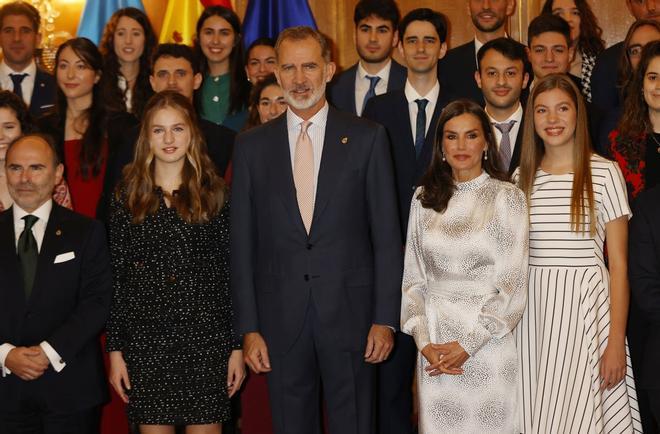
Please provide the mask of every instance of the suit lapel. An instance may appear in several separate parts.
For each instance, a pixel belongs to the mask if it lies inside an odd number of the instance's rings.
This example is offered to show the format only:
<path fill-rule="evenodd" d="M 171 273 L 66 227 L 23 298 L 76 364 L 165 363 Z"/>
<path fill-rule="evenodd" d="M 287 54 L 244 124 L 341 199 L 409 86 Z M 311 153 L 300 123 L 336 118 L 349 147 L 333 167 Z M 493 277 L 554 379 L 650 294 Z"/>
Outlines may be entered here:
<path fill-rule="evenodd" d="M 288 136 L 287 121 L 286 113 L 273 121 L 273 127 L 274 131 L 272 136 L 274 143 L 268 148 L 271 150 L 272 172 L 271 177 L 275 190 L 278 194 L 283 202 L 285 208 L 289 214 L 293 225 L 299 230 L 306 234 L 304 224 L 300 215 L 293 176 L 293 170 L 291 162 L 291 153 Z"/>
<path fill-rule="evenodd" d="M 18 301 L 21 305 L 25 306 L 25 297 L 23 289 L 23 283 L 16 248 L 16 240 L 14 231 L 13 216 L 12 208 L 11 207 L 0 215 L 0 269 L 6 270 L 2 275 L 2 279 L 8 279 L 0 285 L 1 291 L 10 291 L 9 298 Z"/>
<path fill-rule="evenodd" d="M 515 170 L 519 165 L 521 153 L 523 136 L 524 126 L 524 117 L 519 127 L 519 129 L 515 140 L 513 153 L 508 170 L 508 174 L 512 175 Z"/>
<path fill-rule="evenodd" d="M 355 69 L 351 73 L 352 80 L 350 81 L 351 87 L 350 91 L 346 92 L 345 95 L 348 100 L 348 105 L 351 109 L 351 113 L 357 116 L 357 112 L 355 96 L 355 89 L 356 83 L 358 79 L 358 70 L 357 64 L 351 69 Z"/>
<path fill-rule="evenodd" d="M 57 204 L 53 203 L 53 207 L 47 224 L 38 258 L 36 274 L 32 292 L 28 301 L 28 304 L 39 298 L 44 288 L 47 284 L 46 280 L 56 274 L 48 271 L 53 265 L 54 259 L 57 253 L 61 253 L 62 236 L 64 235 L 64 231 L 62 227 L 60 211 Z"/>
<path fill-rule="evenodd" d="M 316 195 L 312 225 L 310 231 L 310 236 L 313 231 L 316 223 L 322 214 L 333 192 L 336 185 L 336 180 L 344 165 L 350 144 L 350 138 L 339 123 L 336 117 L 336 113 L 334 109 L 330 108 L 328 114 L 327 122 L 325 130 L 324 142 L 320 167 L 317 183 Z"/>
<path fill-rule="evenodd" d="M 423 175 L 431 161 L 436 134 L 436 130 L 438 119 L 447 102 L 441 88 L 441 93 L 438 97 L 427 133 L 425 139 L 424 145 L 419 157 L 416 162 L 416 182 L 418 182 L 419 178 Z"/>

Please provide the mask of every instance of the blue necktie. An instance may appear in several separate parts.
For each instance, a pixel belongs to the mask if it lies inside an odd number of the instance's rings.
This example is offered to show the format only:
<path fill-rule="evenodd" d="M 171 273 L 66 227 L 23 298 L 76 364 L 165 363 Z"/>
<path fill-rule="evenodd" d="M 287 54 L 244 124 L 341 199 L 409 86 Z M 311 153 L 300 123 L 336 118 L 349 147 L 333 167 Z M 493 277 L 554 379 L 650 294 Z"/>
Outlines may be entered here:
<path fill-rule="evenodd" d="M 363 100 L 362 109 L 363 112 L 365 108 L 368 100 L 373 97 L 375 96 L 375 89 L 377 85 L 380 80 L 380 77 L 376 76 L 365 76 L 370 82 L 369 88 Z"/>
<path fill-rule="evenodd" d="M 13 74 L 9 74 L 13 84 L 13 91 L 16 95 L 22 99 L 23 99 L 22 86 L 21 87 L 22 82 L 28 74 L 27 73 L 15 74 L 11 73 Z"/>
<path fill-rule="evenodd" d="M 426 107 L 429 101 L 426 99 L 416 99 L 415 101 L 418 107 L 417 117 L 416 118 L 415 147 L 416 156 L 419 157 L 423 148 L 425 140 L 426 116 Z"/>

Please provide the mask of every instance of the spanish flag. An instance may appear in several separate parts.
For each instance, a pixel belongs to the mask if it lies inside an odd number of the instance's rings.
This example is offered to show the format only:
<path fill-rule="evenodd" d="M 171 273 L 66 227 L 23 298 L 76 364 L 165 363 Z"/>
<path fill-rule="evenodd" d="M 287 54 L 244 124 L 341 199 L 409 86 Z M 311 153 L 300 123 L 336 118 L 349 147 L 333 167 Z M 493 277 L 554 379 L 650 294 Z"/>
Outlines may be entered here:
<path fill-rule="evenodd" d="M 169 0 L 161 29 L 159 43 L 179 43 L 192 45 L 196 30 L 196 24 L 198 19 L 205 7 L 214 5 L 223 6 L 232 9 L 232 4 L 231 0 Z"/>

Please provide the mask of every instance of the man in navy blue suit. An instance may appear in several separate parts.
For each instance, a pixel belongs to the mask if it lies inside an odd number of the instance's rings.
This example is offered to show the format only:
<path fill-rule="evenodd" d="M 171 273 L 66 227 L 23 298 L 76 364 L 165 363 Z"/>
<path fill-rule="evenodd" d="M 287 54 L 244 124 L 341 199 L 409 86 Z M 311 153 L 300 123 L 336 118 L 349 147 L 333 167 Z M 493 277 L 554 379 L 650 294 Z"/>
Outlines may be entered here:
<path fill-rule="evenodd" d="M 56 92 L 56 85 L 54 77 L 38 67 L 34 59 L 35 51 L 41 40 L 41 35 L 39 31 L 40 17 L 38 10 L 27 2 L 15 1 L 4 5 L 0 10 L 0 44 L 3 54 L 3 59 L 0 63 L 0 85 L 2 89 L 12 91 L 22 98 L 29 107 L 31 115 L 38 117 L 54 106 Z"/>
<path fill-rule="evenodd" d="M 361 60 L 338 76 L 330 86 L 328 97 L 330 103 L 340 110 L 352 113 L 360 116 L 369 98 L 394 90 L 402 89 L 405 83 L 406 75 L 406 69 L 391 58 L 392 52 L 398 41 L 397 28 L 400 17 L 399 9 L 393 0 L 361 0 L 356 6 L 354 16 L 356 49 Z"/>
<path fill-rule="evenodd" d="M 430 9 L 422 8 L 412 11 L 403 18 L 399 26 L 399 49 L 408 66 L 407 80 L 403 89 L 377 96 L 368 102 L 363 117 L 376 121 L 386 128 L 390 141 L 394 163 L 402 238 L 405 239 L 410 205 L 415 187 L 430 163 L 435 135 L 435 127 L 440 113 L 448 101 L 444 89 L 440 86 L 436 72 L 438 60 L 446 53 L 447 21 L 443 15 Z M 378 388 L 378 421 L 380 434 L 406 434 L 412 432 L 411 420 L 412 404 L 411 388 L 416 354 L 415 344 L 411 336 L 398 332 L 396 336 L 396 345 L 391 357 L 379 367 Z"/>
<path fill-rule="evenodd" d="M 468 98 L 482 105 L 485 103 L 481 92 L 473 78 L 473 74 L 477 69 L 477 53 L 483 44 L 491 40 L 501 37 L 506 37 L 506 21 L 515 11 L 515 0 L 468 0 L 467 5 L 471 20 L 475 29 L 475 38 L 467 43 L 450 50 L 445 57 L 440 61 L 438 71 L 442 88 L 451 90 L 452 98 Z"/>

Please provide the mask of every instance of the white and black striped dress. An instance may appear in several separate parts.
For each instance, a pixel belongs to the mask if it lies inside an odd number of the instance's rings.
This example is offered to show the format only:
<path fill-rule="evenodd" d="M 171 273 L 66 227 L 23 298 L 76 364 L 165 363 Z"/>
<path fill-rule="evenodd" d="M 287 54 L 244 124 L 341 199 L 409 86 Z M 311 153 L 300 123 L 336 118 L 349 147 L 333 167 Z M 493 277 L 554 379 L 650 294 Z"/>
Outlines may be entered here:
<path fill-rule="evenodd" d="M 631 215 L 622 174 L 615 163 L 595 155 L 591 159 L 592 177 L 597 220 L 596 236 L 570 231 L 570 208 L 573 174 L 551 175 L 541 170 L 537 171 L 530 203 L 530 235 L 528 304 L 516 331 L 516 340 L 520 356 L 521 376 L 519 399 L 521 406 L 521 426 L 525 433 L 623 433 L 642 432 L 629 356 L 626 379 L 611 390 L 599 391 L 599 361 L 607 345 L 610 321 L 609 275 L 604 262 L 603 249 L 606 223 L 622 216 Z"/>

